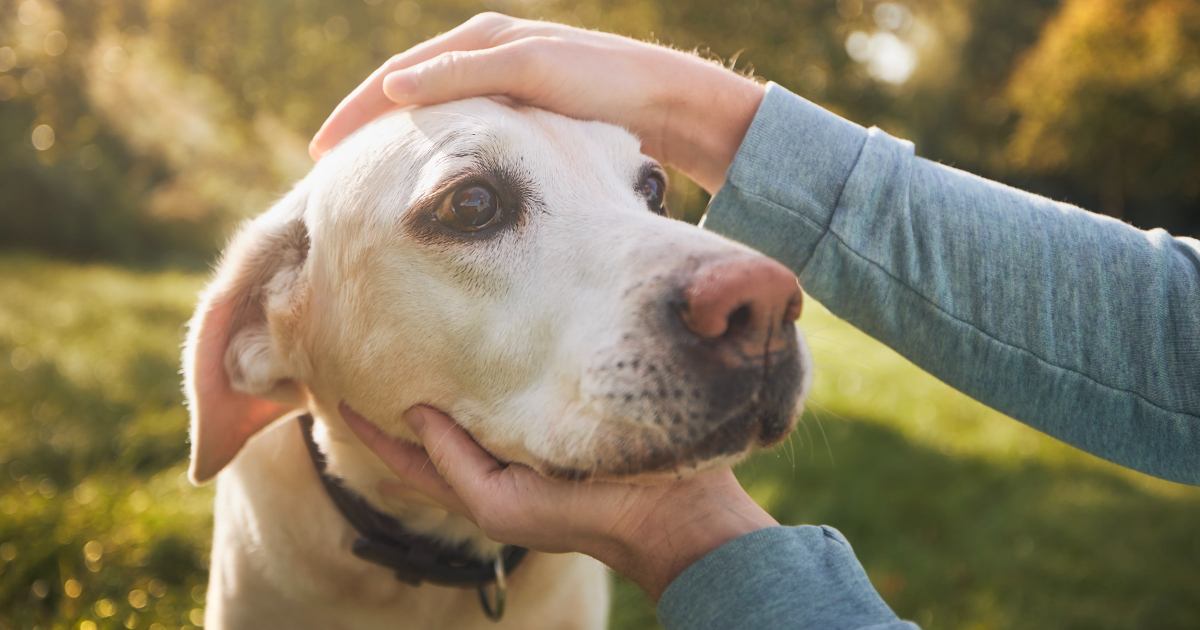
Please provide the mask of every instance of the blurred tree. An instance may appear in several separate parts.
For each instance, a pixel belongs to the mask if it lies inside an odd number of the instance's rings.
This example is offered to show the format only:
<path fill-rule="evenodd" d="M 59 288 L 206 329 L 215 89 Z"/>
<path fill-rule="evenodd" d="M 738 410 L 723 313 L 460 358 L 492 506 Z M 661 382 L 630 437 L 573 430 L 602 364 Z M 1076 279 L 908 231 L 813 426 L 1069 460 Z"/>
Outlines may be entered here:
<path fill-rule="evenodd" d="M 136 220 L 146 192 L 167 174 L 153 163 L 138 160 L 127 152 L 120 137 L 93 111 L 85 93 L 87 78 L 81 63 L 90 47 L 96 12 L 83 5 L 77 12 L 65 13 L 43 3 L 0 2 L 0 191 L 0 246 L 36 248 L 62 254 L 130 260 L 141 259 L 162 251 L 184 250 L 195 241 L 164 225 L 152 226 Z"/>
<path fill-rule="evenodd" d="M 1007 148 L 1015 167 L 1036 175 L 1062 178 L 1099 201 L 1099 210 L 1146 226 L 1163 225 L 1180 232 L 1195 233 L 1200 224 L 1200 5 L 1193 0 L 1072 0 L 1046 28 L 1036 48 L 1014 72 L 1008 94 L 1021 118 Z"/>
<path fill-rule="evenodd" d="M 266 0 L 250 3 L 233 0 L 0 0 L 0 247 L 31 247 L 79 257 L 144 262 L 204 262 L 231 223 L 259 211 L 308 168 L 305 141 L 339 100 L 385 58 L 487 9 L 624 33 L 711 55 L 738 69 L 755 72 L 854 120 L 915 141 L 920 154 L 999 180 L 1126 218 L 1143 227 L 1162 225 L 1182 234 L 1200 234 L 1197 204 L 1198 5 L 1188 0 L 1072 0 L 1060 11 L 1060 0 L 752 0 L 734 3 L 717 0 Z M 698 219 L 708 195 L 677 176 L 672 199 L 677 214 Z"/>

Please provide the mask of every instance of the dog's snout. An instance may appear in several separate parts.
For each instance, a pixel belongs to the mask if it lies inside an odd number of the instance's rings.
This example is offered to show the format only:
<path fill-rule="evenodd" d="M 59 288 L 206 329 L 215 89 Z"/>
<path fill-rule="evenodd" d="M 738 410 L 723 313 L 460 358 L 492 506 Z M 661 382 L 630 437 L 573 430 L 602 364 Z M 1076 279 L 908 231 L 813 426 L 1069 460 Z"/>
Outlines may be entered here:
<path fill-rule="evenodd" d="M 705 340 L 727 340 L 740 346 L 744 354 L 758 355 L 771 350 L 768 343 L 800 315 L 803 297 L 796 277 L 784 265 L 764 256 L 750 256 L 713 261 L 700 266 L 685 283 L 679 308 L 684 324 L 696 335 Z"/>

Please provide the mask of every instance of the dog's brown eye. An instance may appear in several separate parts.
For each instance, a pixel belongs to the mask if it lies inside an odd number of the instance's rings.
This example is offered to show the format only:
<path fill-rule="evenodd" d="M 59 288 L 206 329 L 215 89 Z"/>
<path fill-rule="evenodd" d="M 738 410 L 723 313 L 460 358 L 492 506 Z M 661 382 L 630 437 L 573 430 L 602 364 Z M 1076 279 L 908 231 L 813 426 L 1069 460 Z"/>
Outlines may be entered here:
<path fill-rule="evenodd" d="M 640 191 L 651 211 L 661 215 L 666 215 L 665 202 L 665 182 L 659 175 L 653 174 L 643 178 L 640 187 Z"/>
<path fill-rule="evenodd" d="M 459 188 L 445 200 L 439 208 L 437 218 L 443 225 L 459 231 L 472 232 L 486 228 L 495 222 L 499 215 L 499 200 L 495 192 L 489 187 L 477 183 Z"/>

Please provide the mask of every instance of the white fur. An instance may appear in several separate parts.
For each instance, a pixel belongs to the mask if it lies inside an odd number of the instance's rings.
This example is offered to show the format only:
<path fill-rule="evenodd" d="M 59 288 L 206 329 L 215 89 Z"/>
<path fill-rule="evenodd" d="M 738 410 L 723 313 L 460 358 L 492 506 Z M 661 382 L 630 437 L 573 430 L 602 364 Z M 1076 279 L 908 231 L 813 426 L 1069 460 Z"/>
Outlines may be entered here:
<path fill-rule="evenodd" d="M 607 576 L 602 565 L 584 556 L 532 554 L 511 578 L 508 613 L 499 627 L 483 619 L 473 590 L 401 585 L 389 572 L 349 554 L 353 533 L 322 491 L 293 419 L 277 422 L 246 442 L 225 435 L 249 435 L 287 409 L 306 409 L 318 419 L 315 434 L 333 472 L 373 504 L 403 520 L 413 530 L 473 544 L 485 556 L 499 549 L 465 519 L 423 502 L 395 498 L 377 489 L 393 475 L 350 431 L 336 411 L 342 400 L 390 434 L 412 439 L 400 416 L 411 406 L 424 403 L 447 411 L 495 456 L 542 470 L 571 469 L 647 482 L 682 475 L 701 467 L 731 464 L 745 452 L 636 475 L 610 473 L 607 464 L 621 440 L 665 445 L 663 432 L 644 422 L 650 403 L 616 409 L 608 400 L 645 386 L 643 377 L 611 368 L 623 356 L 670 365 L 672 348 L 646 324 L 646 308 L 687 262 L 715 256 L 757 255 L 741 245 L 648 211 L 636 188 L 638 173 L 650 160 L 640 153 L 638 140 L 620 128 L 477 99 L 427 109 L 393 113 L 365 127 L 329 153 L 287 197 L 235 237 L 194 319 L 184 365 L 193 411 L 193 478 L 203 481 L 233 459 L 219 476 L 206 628 L 604 627 L 607 610 Z M 485 239 L 426 242 L 414 237 L 411 212 L 435 189 L 466 170 L 502 168 L 521 179 L 528 193 L 520 226 Z M 223 377 L 236 392 L 275 403 L 248 426 L 205 410 L 206 399 L 234 400 L 237 394 L 210 394 L 205 388 Z M 220 370 L 197 367 L 212 347 L 223 353 Z M 805 391 L 812 371 L 803 342 L 799 342 Z M 220 313 L 233 323 L 206 337 Z M 684 373 L 671 382 L 695 385 Z"/>

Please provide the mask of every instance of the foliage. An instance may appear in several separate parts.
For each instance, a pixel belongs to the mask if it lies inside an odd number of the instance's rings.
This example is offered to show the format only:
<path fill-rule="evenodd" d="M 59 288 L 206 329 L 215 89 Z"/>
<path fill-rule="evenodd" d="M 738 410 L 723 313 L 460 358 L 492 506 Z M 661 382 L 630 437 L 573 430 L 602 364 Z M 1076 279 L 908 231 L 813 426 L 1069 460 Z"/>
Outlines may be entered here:
<path fill-rule="evenodd" d="M 1186 0 L 1074 0 L 1048 25 L 1035 51 L 1017 68 L 1010 85 L 1010 97 L 1021 117 L 1008 147 L 1013 163 L 1034 173 L 1062 174 L 1081 187 L 1097 192 L 1105 212 L 1121 218 L 1127 201 L 1142 201 L 1168 208 L 1173 203 L 1194 206 L 1200 201 L 1200 13 L 1200 5 Z M 1193 212 L 1192 225 L 1200 224 Z"/>
<path fill-rule="evenodd" d="M 749 2 L 637 0 L 291 0 L 185 2 L 168 0 L 0 0 L 0 222 L 0 247 L 33 248 L 81 258 L 198 265 L 208 259 L 231 223 L 258 212 L 308 168 L 304 143 L 339 99 L 388 56 L 452 27 L 484 8 L 604 29 L 700 51 L 766 77 L 857 121 L 914 140 L 922 154 L 984 175 L 1121 216 L 1144 227 L 1161 225 L 1179 234 L 1200 233 L 1197 157 L 1197 8 L 1187 0 L 1071 0 L 1059 11 L 1060 0 L 753 0 Z M 694 220 L 708 197 L 678 177 L 675 207 Z"/>
<path fill-rule="evenodd" d="M 1147 226 L 1200 236 L 1200 11 L 1192 0 L 485 0 L 100 0 L 0 0 L 0 247 L 143 266 L 201 268 L 234 222 L 260 211 L 308 167 L 305 142 L 340 98 L 389 56 L 487 9 L 605 29 L 697 51 L 774 81 L 851 119 L 915 141 L 921 155 Z M 1198 491 L 1145 478 L 1079 453 L 969 401 L 814 306 L 803 318 L 821 365 L 811 410 L 790 443 L 738 469 L 751 493 L 784 522 L 830 522 L 848 535 L 878 589 L 899 613 L 930 628 L 1192 628 L 1200 626 L 1194 526 L 1200 516 Z M 184 272 L 141 272 L 51 261 L 41 255 L 2 253 L 0 268 L 0 628 L 173 628 L 196 624 L 206 578 L 211 493 L 184 482 L 186 419 L 179 395 L 178 345 L 201 278 Z M 635 587 L 617 580 L 613 628 L 654 628 L 653 609 Z M 708 196 L 681 177 L 675 177 L 670 205 L 683 217 L 698 219 Z"/>
<path fill-rule="evenodd" d="M 898 613 L 926 628 L 1196 628 L 1200 621 L 1197 521 L 1200 517 L 1200 490 L 1147 478 L 1076 451 L 966 399 L 810 302 L 802 321 L 820 367 L 808 412 L 787 444 L 748 460 L 737 472 L 753 497 L 784 523 L 829 523 L 848 535 L 874 584 Z M 0 628 L 117 629 L 195 626 L 202 608 L 211 530 L 211 492 L 186 483 L 186 416 L 180 401 L 176 363 L 185 320 L 203 278 L 179 273 L 130 272 L 110 267 L 65 264 L 27 256 L 0 255 L 0 422 Z M 636 587 L 617 579 L 612 628 L 656 628 L 653 608 Z"/>
<path fill-rule="evenodd" d="M 5 256 L 0 263 L 0 417 L 0 615 L 0 628 L 77 628 L 79 622 L 99 623 L 99 627 L 148 627 L 155 621 L 174 627 L 191 622 L 192 611 L 202 607 L 207 571 L 206 552 L 211 534 L 211 491 L 192 487 L 186 480 L 186 414 L 181 401 L 177 364 L 183 325 L 202 279 L 175 273 L 136 275 L 110 268 L 67 266 L 36 258 Z"/>
<path fill-rule="evenodd" d="M 210 217 L 184 222 L 164 216 L 150 217 L 152 194 L 171 177 L 170 169 L 152 154 L 138 154 L 87 93 L 94 76 L 89 62 L 97 51 L 95 41 L 101 13 L 90 3 L 81 2 L 62 13 L 49 4 L 0 2 L 0 70 L 0 138 L 0 247 L 34 248 L 77 257 L 133 261 L 200 259 L 212 248 L 202 239 L 215 239 L 220 226 Z M 33 143 L 35 130 L 41 149 Z"/>

